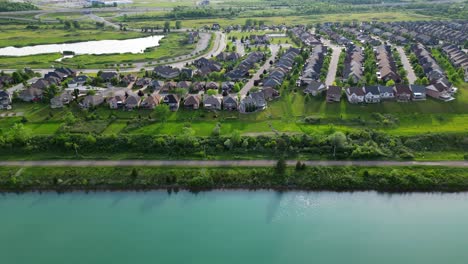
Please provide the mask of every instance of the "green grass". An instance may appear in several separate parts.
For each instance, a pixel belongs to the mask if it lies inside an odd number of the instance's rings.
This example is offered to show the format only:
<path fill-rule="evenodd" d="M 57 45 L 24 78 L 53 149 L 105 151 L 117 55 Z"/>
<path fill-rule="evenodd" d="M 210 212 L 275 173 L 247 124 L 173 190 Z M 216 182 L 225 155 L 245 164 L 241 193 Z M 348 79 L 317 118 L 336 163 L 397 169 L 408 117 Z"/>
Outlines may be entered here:
<path fill-rule="evenodd" d="M 252 18 L 264 21 L 267 26 L 273 24 L 278 25 L 283 23 L 292 25 L 297 24 L 310 24 L 322 22 L 327 22 L 331 21 L 336 22 L 350 22 L 354 20 L 363 21 L 370 21 L 374 20 L 383 22 L 398 21 L 407 21 L 428 20 L 435 19 L 428 16 L 421 15 L 410 12 L 398 11 L 400 12 L 380 12 L 333 14 L 327 14 L 304 16 L 297 16 L 293 15 L 287 16 L 279 16 L 263 17 L 252 15 L 248 13 L 241 17 L 229 18 L 219 17 L 221 18 L 187 19 L 183 19 L 182 22 L 183 27 L 190 28 L 198 28 L 215 23 L 218 23 L 222 26 L 234 25 L 237 24 L 244 25 L 247 19 Z M 147 21 L 133 21 L 127 22 L 128 26 L 137 28 L 150 25 L 163 24 L 163 20 L 159 21 L 149 20 Z"/>
<path fill-rule="evenodd" d="M 124 39 L 135 38 L 144 36 L 144 34 L 137 32 L 131 32 L 129 31 L 125 32 L 105 29 L 101 30 L 94 29 L 66 30 L 62 29 L 63 25 L 45 26 L 40 26 L 40 29 L 36 30 L 25 29 L 25 26 L 19 26 L 9 25 L 0 27 L 0 47 L 13 46 L 17 46 L 17 47 L 43 44 L 64 43 L 96 40 L 115 39 Z"/>

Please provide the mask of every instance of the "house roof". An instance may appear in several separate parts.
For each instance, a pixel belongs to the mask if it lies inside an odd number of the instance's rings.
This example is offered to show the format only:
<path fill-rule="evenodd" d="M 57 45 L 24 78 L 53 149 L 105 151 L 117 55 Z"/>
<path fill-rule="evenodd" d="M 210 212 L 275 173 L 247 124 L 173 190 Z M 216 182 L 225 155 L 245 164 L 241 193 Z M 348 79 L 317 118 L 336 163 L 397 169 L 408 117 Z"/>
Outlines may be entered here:
<path fill-rule="evenodd" d="M 189 95 L 185 98 L 184 103 L 185 106 L 198 105 L 200 104 L 200 97 L 197 95 Z"/>
<path fill-rule="evenodd" d="M 337 86 L 329 86 L 327 91 L 327 95 L 337 95 L 341 96 L 342 88 Z"/>
<path fill-rule="evenodd" d="M 346 89 L 346 93 L 349 95 L 355 94 L 355 95 L 359 96 L 363 96 L 365 95 L 364 90 L 360 87 L 350 87 Z"/>
<path fill-rule="evenodd" d="M 379 86 L 365 86 L 365 94 L 370 93 L 374 95 L 380 95 L 380 93 Z"/>

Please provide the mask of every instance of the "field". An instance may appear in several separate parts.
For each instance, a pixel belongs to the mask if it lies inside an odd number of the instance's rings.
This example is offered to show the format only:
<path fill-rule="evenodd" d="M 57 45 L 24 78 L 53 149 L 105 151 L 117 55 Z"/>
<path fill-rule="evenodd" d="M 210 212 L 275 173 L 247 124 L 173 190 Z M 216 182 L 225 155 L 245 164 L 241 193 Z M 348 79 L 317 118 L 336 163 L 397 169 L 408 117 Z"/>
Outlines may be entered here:
<path fill-rule="evenodd" d="M 145 35 L 138 32 L 123 32 L 112 30 L 85 29 L 73 30 L 64 30 L 61 25 L 51 26 L 42 26 L 38 29 L 28 29 L 24 26 L 12 25 L 9 25 L 0 27 L 0 47 L 13 46 L 19 47 L 32 45 L 75 42 L 95 40 L 114 39 L 127 39 L 140 37 Z"/>
<path fill-rule="evenodd" d="M 358 13 L 336 14 L 325 14 L 305 16 L 297 16 L 293 15 L 287 16 L 264 16 L 266 17 L 251 15 L 243 15 L 242 17 L 228 18 L 189 19 L 183 19 L 182 22 L 183 27 L 190 28 L 198 28 L 215 23 L 219 23 L 221 26 L 236 25 L 244 25 L 246 20 L 250 18 L 253 18 L 260 21 L 264 21 L 266 25 L 277 24 L 312 24 L 322 22 L 327 22 L 331 21 L 336 22 L 343 22 L 347 21 L 350 22 L 354 20 L 361 21 L 370 21 L 374 20 L 383 22 L 394 21 L 404 21 L 427 20 L 433 19 L 433 18 L 426 16 L 415 14 L 411 12 L 400 12 L 396 13 L 392 12 L 372 12 L 367 13 Z M 151 20 L 147 21 L 135 21 L 125 22 L 131 27 L 136 28 L 153 25 L 163 24 L 163 20 Z"/>

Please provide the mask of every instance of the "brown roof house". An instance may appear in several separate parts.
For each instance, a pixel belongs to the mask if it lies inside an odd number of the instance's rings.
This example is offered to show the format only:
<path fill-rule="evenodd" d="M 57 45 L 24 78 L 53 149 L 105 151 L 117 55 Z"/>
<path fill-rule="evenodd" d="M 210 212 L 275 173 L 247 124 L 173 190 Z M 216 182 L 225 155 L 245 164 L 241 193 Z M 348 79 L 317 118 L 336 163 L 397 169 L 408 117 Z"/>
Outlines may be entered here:
<path fill-rule="evenodd" d="M 120 108 L 124 106 L 126 102 L 126 98 L 125 95 L 121 94 L 123 95 L 117 95 L 111 98 L 107 101 L 109 105 L 110 109 L 116 109 Z"/>
<path fill-rule="evenodd" d="M 200 97 L 197 95 L 189 95 L 185 98 L 184 103 L 184 107 L 188 109 L 195 109 L 193 110 L 199 109 L 200 103 Z"/>
<path fill-rule="evenodd" d="M 141 102 L 140 107 L 142 108 L 149 109 L 153 109 L 157 106 L 158 106 L 161 100 L 161 96 L 158 94 L 150 94 Z"/>
<path fill-rule="evenodd" d="M 409 102 L 411 98 L 411 95 L 412 93 L 410 88 L 409 85 L 405 84 L 397 84 L 395 87 L 395 96 L 397 101 L 400 102 Z"/>
<path fill-rule="evenodd" d="M 141 100 L 140 96 L 139 96 L 135 94 L 130 94 L 127 98 L 125 102 L 125 108 L 127 109 L 131 109 L 138 108 L 140 104 Z"/>
<path fill-rule="evenodd" d="M 80 105 L 83 108 L 88 108 L 97 106 L 103 103 L 104 102 L 104 98 L 102 95 L 98 94 L 94 95 L 89 95 L 84 98 Z"/>

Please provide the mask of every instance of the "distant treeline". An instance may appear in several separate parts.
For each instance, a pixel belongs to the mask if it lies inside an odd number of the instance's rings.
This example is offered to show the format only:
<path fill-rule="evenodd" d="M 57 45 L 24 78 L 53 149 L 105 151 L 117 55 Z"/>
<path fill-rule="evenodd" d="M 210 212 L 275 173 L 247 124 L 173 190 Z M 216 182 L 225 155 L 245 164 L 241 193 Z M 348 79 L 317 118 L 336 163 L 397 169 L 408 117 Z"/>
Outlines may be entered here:
<path fill-rule="evenodd" d="M 30 3 L 24 2 L 25 3 L 19 2 L 14 2 L 4 1 L 0 1 L 0 12 L 20 11 L 34 10 L 38 10 L 38 7 Z"/>

